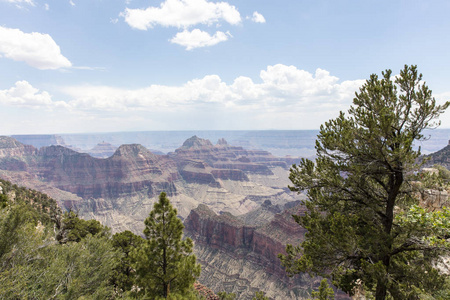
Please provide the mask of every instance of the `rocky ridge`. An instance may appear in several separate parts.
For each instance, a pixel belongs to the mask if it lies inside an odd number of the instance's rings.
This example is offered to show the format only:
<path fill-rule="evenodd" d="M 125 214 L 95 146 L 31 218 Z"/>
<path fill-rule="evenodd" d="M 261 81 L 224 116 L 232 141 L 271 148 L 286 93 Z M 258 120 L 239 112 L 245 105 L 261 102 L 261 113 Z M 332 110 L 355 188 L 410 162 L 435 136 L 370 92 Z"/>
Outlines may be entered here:
<path fill-rule="evenodd" d="M 450 170 L 450 141 L 449 139 L 449 143 L 447 146 L 440 150 L 431 154 L 424 156 L 425 160 L 426 158 L 425 166 L 433 166 L 434 164 L 438 164 L 443 166 Z"/>
<path fill-rule="evenodd" d="M 306 276 L 300 276 L 288 277 L 277 256 L 280 253 L 285 253 L 286 244 L 297 244 L 302 241 L 305 231 L 292 219 L 292 214 L 302 214 L 305 209 L 303 205 L 298 205 L 285 209 L 278 213 L 281 209 L 266 202 L 264 206 L 259 210 L 259 214 L 264 215 L 267 219 L 263 225 L 245 224 L 246 217 L 239 218 L 228 213 L 216 214 L 205 205 L 200 205 L 192 211 L 185 221 L 185 234 L 193 239 L 195 243 L 194 251 L 202 266 L 202 272 L 199 282 L 211 288 L 216 292 L 225 290 L 237 294 L 239 299 L 251 299 L 257 290 L 263 291 L 272 299 L 297 299 L 307 295 L 307 287 L 315 282 Z"/>
<path fill-rule="evenodd" d="M 117 147 L 109 143 L 102 141 L 104 142 L 99 143 L 94 147 L 86 152 L 93 157 L 100 158 L 105 158 L 109 157 L 113 155 L 117 149 Z"/>
<path fill-rule="evenodd" d="M 117 148 L 112 156 L 104 158 L 96 158 L 59 145 L 37 148 L 21 144 L 12 138 L 0 137 L 0 177 L 21 185 L 45 192 L 57 200 L 62 209 L 74 209 L 85 219 L 95 219 L 108 226 L 115 232 L 127 230 L 140 234 L 143 228 L 143 221 L 147 216 L 160 192 L 165 191 L 178 211 L 181 219 L 187 219 L 193 208 L 200 207 L 186 221 L 187 227 L 195 225 L 194 216 L 197 211 L 197 231 L 192 231 L 192 235 L 198 241 L 195 250 L 203 267 L 202 277 L 213 278 L 215 282 L 205 281 L 206 285 L 217 291 L 230 289 L 243 295 L 253 295 L 255 290 L 264 290 L 269 286 L 275 291 L 281 291 L 298 283 L 291 284 L 278 262 L 276 255 L 284 249 L 282 230 L 291 229 L 279 215 L 285 204 L 299 197 L 287 191 L 288 169 L 285 160 L 276 158 L 266 151 L 250 150 L 232 146 L 222 139 L 215 146 L 209 141 L 193 136 L 174 152 L 167 155 L 158 155 L 138 144 L 123 145 Z M 276 233 L 271 237 L 270 232 Z"/>
<path fill-rule="evenodd" d="M 112 156 L 105 158 L 96 158 L 59 145 L 44 147 L 37 149 L 32 146 L 24 145 L 9 137 L 0 137 L 0 176 L 31 188 L 42 189 L 58 200 L 62 208 L 78 210 L 81 216 L 96 219 L 111 227 L 115 231 L 128 229 L 138 233 L 142 230 L 142 223 L 160 192 L 165 191 L 178 209 L 181 219 L 186 218 L 191 210 L 201 204 L 206 204 L 217 213 L 227 211 L 235 215 L 243 214 L 258 208 L 264 201 L 269 199 L 275 204 L 282 204 L 294 200 L 294 195 L 286 190 L 288 183 L 286 162 L 265 151 L 249 150 L 228 145 L 222 138 L 215 146 L 209 141 L 193 136 L 174 152 L 167 155 L 157 155 L 138 144 L 121 145 Z"/>

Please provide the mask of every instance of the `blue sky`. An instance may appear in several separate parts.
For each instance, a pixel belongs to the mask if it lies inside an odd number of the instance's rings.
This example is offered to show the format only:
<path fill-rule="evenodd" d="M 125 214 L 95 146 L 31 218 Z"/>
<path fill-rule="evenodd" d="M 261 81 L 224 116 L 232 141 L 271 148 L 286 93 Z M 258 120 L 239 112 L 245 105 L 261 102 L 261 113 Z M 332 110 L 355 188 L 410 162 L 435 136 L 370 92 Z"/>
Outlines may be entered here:
<path fill-rule="evenodd" d="M 450 99 L 450 1 L 381 1 L 243 0 L 239 1 L 171 0 L 0 0 L 0 134 L 99 132 L 157 130 L 317 129 L 321 124 L 348 109 L 355 92 L 369 75 L 390 68 L 396 74 L 406 64 L 416 64 L 439 103 Z M 450 111 L 441 116 L 442 128 L 450 128 Z"/>

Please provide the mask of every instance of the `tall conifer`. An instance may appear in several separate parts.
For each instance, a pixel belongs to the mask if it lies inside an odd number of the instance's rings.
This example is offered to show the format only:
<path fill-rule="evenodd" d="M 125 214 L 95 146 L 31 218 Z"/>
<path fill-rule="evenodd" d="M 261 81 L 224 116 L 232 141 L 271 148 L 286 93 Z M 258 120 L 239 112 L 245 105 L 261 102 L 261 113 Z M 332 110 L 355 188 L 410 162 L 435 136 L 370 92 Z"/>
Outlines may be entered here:
<path fill-rule="evenodd" d="M 171 292 L 181 295 L 190 293 L 192 289 L 193 284 L 200 273 L 200 265 L 196 263 L 196 258 L 192 253 L 193 242 L 190 238 L 182 239 L 184 225 L 181 220 L 177 217 L 177 210 L 173 207 L 163 191 L 145 223 L 144 234 L 147 240 L 134 254 L 138 286 L 144 290 L 146 296 L 154 298 L 160 297 L 167 298 Z"/>
<path fill-rule="evenodd" d="M 307 272 L 317 275 L 330 276 L 334 284 L 351 295 L 360 288 L 377 299 L 417 299 L 424 294 L 432 295 L 442 288 L 445 277 L 436 267 L 443 253 L 449 253 L 450 211 L 446 209 L 436 212 L 428 212 L 418 206 L 418 199 L 414 195 L 413 186 L 414 172 L 418 166 L 414 164 L 421 152 L 414 150 L 414 143 L 424 138 L 423 130 L 440 124 L 434 121 L 450 104 L 438 105 L 415 66 L 406 66 L 394 81 L 391 70 L 384 71 L 381 78 L 373 74 L 359 90 L 347 115 L 341 112 L 338 117 L 322 125 L 316 142 L 317 158 L 315 162 L 305 159 L 291 169 L 290 178 L 294 186 L 290 189 L 297 191 L 307 190 L 308 199 L 305 203 L 308 210 L 304 216 L 294 216 L 296 221 L 308 230 L 305 241 L 299 246 L 287 245 L 287 255 L 280 255 L 289 273 Z"/>

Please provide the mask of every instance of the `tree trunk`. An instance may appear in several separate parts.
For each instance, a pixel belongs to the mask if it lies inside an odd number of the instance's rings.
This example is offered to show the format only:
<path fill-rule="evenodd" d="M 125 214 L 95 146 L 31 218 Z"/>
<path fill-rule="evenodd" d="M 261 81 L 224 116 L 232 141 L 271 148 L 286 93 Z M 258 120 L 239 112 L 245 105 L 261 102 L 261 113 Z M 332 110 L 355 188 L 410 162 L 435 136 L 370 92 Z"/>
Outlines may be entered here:
<path fill-rule="evenodd" d="M 163 289 L 164 289 L 163 293 L 163 297 L 166 298 L 168 297 L 168 285 L 165 281 L 163 284 Z"/>
<path fill-rule="evenodd" d="M 386 280 L 383 277 L 383 279 L 378 281 L 377 284 L 375 298 L 377 300 L 385 300 L 387 292 Z"/>

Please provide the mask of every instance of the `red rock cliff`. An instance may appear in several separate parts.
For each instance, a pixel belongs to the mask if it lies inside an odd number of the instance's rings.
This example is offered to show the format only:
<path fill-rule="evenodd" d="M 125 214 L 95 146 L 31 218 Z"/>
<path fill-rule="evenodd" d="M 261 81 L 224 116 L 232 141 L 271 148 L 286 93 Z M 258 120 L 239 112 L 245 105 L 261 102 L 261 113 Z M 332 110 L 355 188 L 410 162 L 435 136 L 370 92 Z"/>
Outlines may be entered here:
<path fill-rule="evenodd" d="M 38 176 L 58 188 L 74 193 L 83 198 L 111 198 L 123 194 L 132 194 L 141 190 L 148 189 L 149 196 L 154 196 L 164 191 L 171 195 L 177 192 L 172 182 L 178 178 L 176 163 L 164 156 L 158 156 L 153 154 L 141 145 L 123 145 L 116 150 L 112 157 L 104 159 L 93 158 L 87 154 L 81 153 L 59 146 L 42 147 L 39 151 L 36 163 L 31 165 Z"/>
<path fill-rule="evenodd" d="M 290 243 L 295 245 L 301 242 L 306 231 L 296 223 L 290 215 L 295 214 L 302 213 L 303 206 L 297 206 L 277 215 L 269 222 L 262 226 L 258 227 L 246 225 L 242 221 L 228 213 L 217 215 L 205 205 L 199 205 L 199 207 L 193 210 L 184 222 L 185 226 L 185 233 L 192 238 L 197 244 L 206 245 L 212 248 L 225 251 L 236 257 L 242 258 L 244 255 L 246 259 L 263 266 L 268 273 L 275 274 L 281 278 L 287 279 L 286 273 L 277 256 L 280 253 L 285 253 L 286 244 Z"/>

